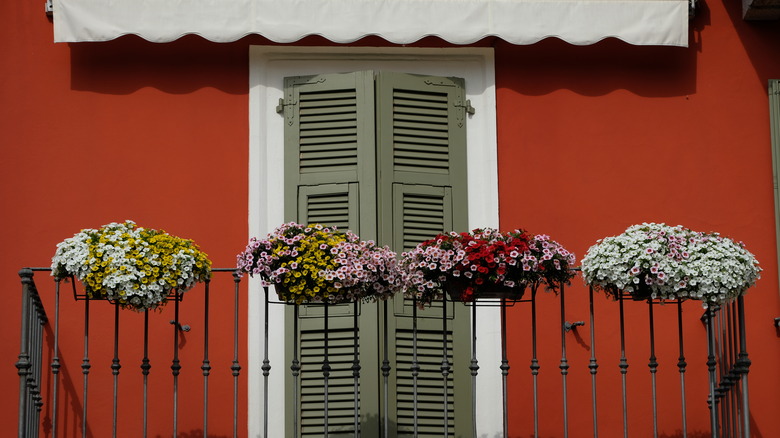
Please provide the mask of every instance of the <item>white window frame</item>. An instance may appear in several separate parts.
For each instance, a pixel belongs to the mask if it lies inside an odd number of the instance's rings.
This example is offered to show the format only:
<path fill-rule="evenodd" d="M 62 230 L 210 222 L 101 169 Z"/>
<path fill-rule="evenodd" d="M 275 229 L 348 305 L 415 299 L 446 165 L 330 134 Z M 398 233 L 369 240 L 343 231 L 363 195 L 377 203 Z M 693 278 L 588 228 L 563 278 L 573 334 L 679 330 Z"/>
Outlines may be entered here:
<path fill-rule="evenodd" d="M 368 70 L 397 71 L 408 73 L 465 78 L 467 96 L 477 113 L 468 120 L 467 134 L 469 227 L 498 227 L 498 186 L 494 56 L 492 48 L 416 48 L 251 46 L 250 51 L 249 90 L 249 236 L 264 236 L 284 221 L 283 159 L 284 135 L 283 116 L 275 112 L 278 102 L 283 96 L 283 77 Z M 501 434 L 503 418 L 501 391 L 500 359 L 500 316 L 498 308 L 478 307 L 477 312 L 477 356 L 480 366 L 477 388 L 477 436 L 496 436 Z M 263 429 L 263 378 L 261 369 L 264 349 L 264 296 L 258 279 L 250 279 L 248 303 L 248 369 L 246 374 L 248 382 L 248 437 L 261 437 Z M 285 336 L 279 334 L 284 330 L 284 306 L 271 306 L 269 317 L 269 358 L 272 368 L 269 383 L 269 408 L 268 433 L 270 437 L 285 437 L 285 408 L 289 401 L 285 393 L 285 380 L 291 378 L 288 363 L 284 363 Z"/>

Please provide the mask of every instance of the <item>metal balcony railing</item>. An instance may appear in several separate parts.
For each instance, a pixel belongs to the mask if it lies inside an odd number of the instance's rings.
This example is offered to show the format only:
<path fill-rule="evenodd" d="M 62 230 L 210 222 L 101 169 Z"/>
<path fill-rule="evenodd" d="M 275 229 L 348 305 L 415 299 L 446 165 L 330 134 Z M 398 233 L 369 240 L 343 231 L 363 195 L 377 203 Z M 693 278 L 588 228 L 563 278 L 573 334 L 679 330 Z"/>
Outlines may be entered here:
<path fill-rule="evenodd" d="M 712 436 L 731 437 L 750 437 L 750 414 L 748 398 L 748 374 L 751 363 L 747 353 L 743 296 L 720 307 L 707 310 L 702 318 L 707 326 L 708 346 L 709 394 L 708 403 L 710 407 Z"/>
<path fill-rule="evenodd" d="M 34 277 L 34 271 L 51 272 L 50 268 L 24 268 L 19 273 L 22 280 L 22 326 L 20 355 L 16 365 L 20 379 L 18 438 L 37 438 L 43 429 L 46 436 L 80 436 L 84 437 L 105 436 L 90 430 L 89 414 L 91 406 L 90 378 L 94 359 L 90 355 L 90 344 L 112 336 L 113 354 L 110 366 L 113 386 L 111 400 L 99 399 L 99 404 L 111 403 L 112 421 L 111 436 L 117 437 L 120 414 L 129 410 L 119 408 L 120 371 L 124 366 L 120 360 L 120 307 L 113 302 L 113 319 L 109 330 L 99 327 L 96 334 L 90 324 L 95 318 L 90 309 L 93 301 L 77 291 L 72 282 L 63 289 L 72 288 L 74 300 L 83 303 L 83 357 L 80 367 L 82 376 L 80 406 L 74 406 L 79 395 L 70 393 L 71 405 L 65 412 L 75 411 L 79 417 L 80 432 L 72 430 L 63 431 L 61 414 L 63 410 L 59 406 L 63 388 L 75 393 L 75 383 L 72 378 L 65 382 L 62 375 L 60 325 L 62 319 L 72 321 L 71 315 L 61 315 L 61 295 L 64 281 L 54 279 L 54 328 L 50 327 Z M 178 429 L 180 414 L 179 378 L 182 367 L 179 355 L 183 333 L 190 331 L 190 326 L 181 323 L 179 313 L 182 294 L 175 290 L 169 298 L 175 317 L 169 322 L 172 327 L 172 356 L 170 368 L 173 383 L 171 404 L 173 436 L 182 436 Z M 144 352 L 141 360 L 142 390 L 141 424 L 143 437 L 150 435 L 150 402 L 156 399 L 149 380 L 152 367 L 150 356 L 150 345 L 160 346 L 163 341 L 156 331 L 150 331 L 150 311 L 143 312 L 142 337 L 135 337 Z M 232 428 L 234 438 L 239 434 L 239 379 L 241 368 L 239 361 L 239 284 L 241 279 L 233 269 L 212 269 L 216 276 L 232 275 L 233 291 L 233 357 L 227 370 L 232 376 Z M 204 287 L 202 317 L 203 346 L 200 367 L 202 374 L 202 437 L 209 436 L 209 383 L 213 368 L 209 354 L 210 291 L 211 281 L 207 281 Z M 41 423 L 41 413 L 43 405 L 41 372 L 43 368 L 44 327 L 53 332 L 53 343 L 47 346 L 51 353 L 50 373 L 47 381 L 49 397 L 45 401 L 51 404 L 46 421 Z M 196 436 L 187 431 L 186 436 Z M 77 422 L 70 419 L 70 425 Z"/>
<path fill-rule="evenodd" d="M 560 357 L 557 366 L 560 377 L 560 436 L 569 437 L 570 419 L 569 379 L 572 366 L 566 340 L 570 343 L 573 331 L 579 344 L 589 341 L 587 363 L 577 363 L 578 367 L 586 367 L 590 382 L 590 401 L 588 409 L 592 418 L 592 432 L 579 431 L 576 436 L 608 434 L 629 436 L 630 415 L 647 415 L 629 409 L 630 402 L 628 381 L 629 367 L 627 348 L 630 342 L 626 319 L 626 301 L 631 302 L 634 318 L 638 306 L 647 306 L 646 330 L 641 330 L 648 338 L 650 397 L 646 399 L 652 410 L 652 437 L 666 436 L 659 426 L 659 412 L 656 377 L 660 363 L 656 355 L 656 325 L 660 322 L 666 326 L 666 334 L 676 325 L 676 348 L 679 352 L 675 365 L 679 380 L 679 437 L 700 436 L 700 432 L 689 431 L 688 410 L 690 394 L 686 394 L 686 376 L 693 368 L 687 365 L 685 339 L 707 344 L 706 368 L 696 367 L 702 375 L 706 373 L 709 385 L 707 394 L 695 393 L 695 403 L 706 403 L 709 407 L 709 432 L 712 437 L 750 437 L 750 415 L 748 401 L 748 373 L 750 365 L 746 347 L 744 304 L 742 297 L 721 307 L 707 309 L 701 317 L 705 327 L 699 334 L 683 333 L 683 302 L 650 300 L 635 303 L 623 295 L 618 296 L 613 320 L 618 321 L 618 331 L 607 333 L 619 337 L 619 363 L 609 363 L 620 376 L 619 391 L 612 385 L 603 385 L 605 360 L 597 357 L 596 347 L 602 343 L 597 327 L 601 323 L 594 310 L 594 290 L 588 290 L 588 321 L 567 322 L 567 292 L 562 286 L 557 299 L 560 313 L 551 314 L 549 302 L 545 304 L 546 313 L 540 315 L 538 311 L 539 301 L 536 289 L 530 290 L 530 297 L 516 302 L 513 312 L 528 312 L 530 327 L 530 354 L 523 366 L 530 363 L 530 378 L 526 372 L 513 370 L 512 375 L 529 379 L 532 411 L 527 418 L 527 429 L 533 428 L 533 436 L 540 436 L 540 397 L 550 393 L 542 385 L 550 380 L 540 379 L 539 333 L 543 324 L 547 333 L 551 327 L 560 332 Z M 53 303 L 53 315 L 48 318 L 33 277 L 35 271 L 51 272 L 46 268 L 25 268 L 20 271 L 22 286 L 21 341 L 19 358 L 16 365 L 20 379 L 18 438 L 37 438 L 42 431 L 45 436 L 107 436 L 90 430 L 89 415 L 95 389 L 89 390 L 93 359 L 90 355 L 91 343 L 98 340 L 112 345 L 111 371 L 112 395 L 107 401 L 103 388 L 99 405 L 111 404 L 111 434 L 116 438 L 121 416 L 128 410 L 120 407 L 120 373 L 126 362 L 120 361 L 120 308 L 113 303 L 113 316 L 108 324 L 105 313 L 97 336 L 90 332 L 90 322 L 96 317 L 90 314 L 90 300 L 77 292 L 75 287 L 54 279 L 53 295 L 45 300 Z M 184 360 L 180 355 L 184 338 L 190 327 L 180 320 L 181 294 L 175 293 L 171 296 L 173 316 L 169 341 L 162 339 L 157 331 L 150 331 L 150 312 L 143 313 L 142 334 L 133 338 L 140 342 L 135 351 L 143 351 L 140 362 L 142 386 L 141 416 L 132 420 L 141 423 L 143 436 L 159 434 L 150 425 L 159 425 L 159 409 L 160 401 L 158 395 L 152 395 L 150 376 L 152 366 L 151 345 L 159 355 L 162 344 L 169 342 L 171 358 L 169 378 L 173 381 L 166 408 L 173 412 L 171 428 L 175 437 L 209 436 L 209 403 L 232 404 L 232 437 L 239 437 L 246 429 L 239 405 L 239 395 L 243 390 L 240 381 L 242 367 L 239 358 L 241 309 L 240 288 L 241 278 L 231 269 L 214 269 L 215 277 L 203 286 L 203 295 L 188 296 L 187 300 L 202 300 L 202 306 L 189 307 L 188 319 L 198 316 L 198 331 L 203 337 L 198 360 L 188 353 L 188 369 L 195 360 L 201 371 L 202 391 L 193 390 L 191 376 L 187 384 L 188 394 L 199 392 L 196 402 L 202 406 L 196 410 L 191 396 L 185 396 L 186 415 L 190 424 L 194 415 L 202 415 L 202 429 L 193 431 L 178 431 L 181 417 L 180 374 Z M 441 370 L 443 394 L 441 417 L 444 436 L 455 436 L 450 427 L 452 403 L 448 398 L 447 383 L 452 366 L 468 367 L 472 377 L 473 430 L 469 432 L 459 431 L 458 436 L 477 436 L 476 389 L 478 374 L 488 372 L 500 372 L 503 391 L 503 432 L 506 437 L 509 425 L 508 412 L 516 410 L 508 406 L 507 389 L 510 367 L 506 341 L 507 300 L 498 300 L 481 304 L 500 306 L 502 336 L 501 363 L 495 365 L 480 363 L 476 356 L 477 306 L 472 307 L 472 322 L 471 357 L 469 363 L 453 364 L 448 349 L 448 331 L 446 313 L 442 319 L 442 349 Z M 61 292 L 71 288 L 77 301 L 83 302 L 83 342 L 71 339 L 68 346 L 81 345 L 84 354 L 80 365 L 81 379 L 63 375 L 60 321 L 78 321 L 81 317 L 61 314 Z M 212 283 L 217 281 L 221 284 L 220 313 L 221 334 L 232 330 L 232 358 L 225 357 L 226 345 L 221 342 L 210 349 L 209 338 Z M 292 407 L 297 412 L 300 408 L 298 381 L 302 366 L 320 367 L 327 388 L 331 368 L 328 359 L 328 336 L 324 336 L 324 358 L 316 364 L 302 364 L 299 356 L 294 352 L 289 372 L 283 366 L 275 367 L 274 373 L 290 373 L 293 381 Z M 260 370 L 264 387 L 263 411 L 249 414 L 262 415 L 264 422 L 262 436 L 268 437 L 269 411 L 269 381 L 272 377 L 268 346 L 269 331 L 268 322 L 268 288 L 264 290 L 265 300 L 264 350 Z M 413 359 L 409 370 L 413 384 L 412 400 L 414 405 L 411 436 L 418 436 L 417 388 L 416 379 L 421 367 L 417 357 L 416 310 L 413 334 Z M 388 438 L 387 396 L 393 390 L 387 384 L 391 366 L 386 348 L 379 368 L 384 380 L 382 387 L 385 408 L 379 434 Z M 599 391 L 611 390 L 612 410 L 620 409 L 621 424 L 600 424 L 599 419 L 606 407 L 598 405 Z M 361 367 L 356 347 L 351 368 L 355 379 L 354 396 L 354 436 L 361 436 L 358 381 Z M 328 436 L 328 389 L 323 392 L 324 420 L 324 436 Z M 293 414 L 292 437 L 299 433 L 298 416 Z M 62 391 L 70 392 L 68 407 L 58 406 L 65 395 Z M 223 356 L 215 360 L 211 355 L 216 346 Z M 358 339 L 357 320 L 355 316 L 353 338 Z M 232 289 L 231 299 L 225 299 L 225 288 Z M 232 312 L 232 320 L 225 321 L 228 306 Z M 46 404 L 50 403 L 44 421 L 41 414 Z M 512 356 L 514 363 L 523 353 L 515 351 Z M 220 387 L 210 386 L 218 375 Z M 658 304 L 666 304 L 664 312 L 657 311 Z M 292 342 L 297 344 L 298 338 L 296 327 Z M 581 394 L 577 408 L 584 409 Z M 543 339 L 548 346 L 552 337 L 548 335 Z M 232 390 L 223 387 L 232 379 Z M 642 436 L 648 436 L 650 431 L 642 431 Z M 373 438 L 373 433 L 365 433 L 366 437 Z M 283 361 L 275 358 L 275 364 Z M 150 409 L 152 400 L 156 406 Z M 629 324 L 637 325 L 636 319 Z M 121 348 L 128 349 L 123 342 Z"/>

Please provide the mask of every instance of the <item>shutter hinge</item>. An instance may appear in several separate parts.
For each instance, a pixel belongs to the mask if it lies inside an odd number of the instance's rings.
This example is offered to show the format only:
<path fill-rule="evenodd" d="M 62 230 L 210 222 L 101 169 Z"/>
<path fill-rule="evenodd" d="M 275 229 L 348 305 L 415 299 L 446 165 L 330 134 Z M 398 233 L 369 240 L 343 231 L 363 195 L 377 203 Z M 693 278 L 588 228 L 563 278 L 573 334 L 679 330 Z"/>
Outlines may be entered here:
<path fill-rule="evenodd" d="M 282 98 L 279 98 L 278 104 L 276 107 L 276 112 L 281 114 L 284 110 L 286 106 L 296 105 L 295 104 L 295 103 L 289 100 L 286 100 Z"/>
<path fill-rule="evenodd" d="M 474 115 L 475 113 L 475 109 L 471 104 L 470 100 L 466 99 L 463 103 L 459 102 L 455 104 L 455 107 L 464 108 L 465 112 L 470 115 Z"/>
<path fill-rule="evenodd" d="M 280 98 L 278 104 L 276 108 L 277 113 L 284 113 L 286 121 L 289 125 L 293 125 L 294 113 L 295 115 L 294 106 L 298 104 L 291 99 L 286 99 Z"/>
<path fill-rule="evenodd" d="M 46 0 L 45 5 L 45 11 L 46 15 L 50 17 L 53 16 L 53 4 L 52 0 Z"/>
<path fill-rule="evenodd" d="M 470 100 L 457 99 L 453 104 L 454 108 L 458 108 L 463 109 L 463 112 L 459 111 L 454 111 L 455 118 L 457 126 L 461 127 L 465 125 L 464 124 L 466 118 L 466 114 L 471 115 L 475 114 L 475 109 L 471 104 Z"/>

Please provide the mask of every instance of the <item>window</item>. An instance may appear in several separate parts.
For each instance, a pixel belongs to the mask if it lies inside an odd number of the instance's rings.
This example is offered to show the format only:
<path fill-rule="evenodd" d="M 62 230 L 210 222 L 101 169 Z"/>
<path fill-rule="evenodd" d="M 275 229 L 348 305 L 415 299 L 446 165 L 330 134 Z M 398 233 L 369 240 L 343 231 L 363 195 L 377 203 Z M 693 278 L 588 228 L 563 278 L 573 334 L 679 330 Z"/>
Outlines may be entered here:
<path fill-rule="evenodd" d="M 285 220 L 333 225 L 353 230 L 364 239 L 373 239 L 403 252 L 444 231 L 469 229 L 466 213 L 466 116 L 471 107 L 464 97 L 463 79 L 388 72 L 363 71 L 350 73 L 285 78 L 285 96 L 278 109 L 285 117 Z M 412 366 L 412 303 L 397 297 L 385 319 L 383 304 L 361 304 L 359 317 L 361 370 L 360 413 L 362 434 L 379 437 L 384 408 L 383 385 L 380 367 L 385 358 L 383 345 L 386 340 L 390 370 L 388 392 L 389 436 L 410 436 L 414 430 Z M 352 305 L 346 304 L 330 309 L 329 330 L 325 332 L 321 306 L 305 308 L 298 324 L 300 341 L 298 355 L 302 360 L 299 421 L 301 436 L 322 436 L 324 431 L 323 394 L 326 386 L 322 374 L 324 336 L 328 337 L 332 371 L 328 380 L 328 432 L 330 436 L 354 436 Z M 444 437 L 442 370 L 443 343 L 442 306 L 419 313 L 417 351 L 419 367 L 417 402 L 419 436 Z M 463 306 L 448 303 L 447 351 L 450 363 L 457 358 L 447 379 L 449 434 L 471 431 L 470 343 L 452 339 L 470 339 L 469 311 Z M 290 312 L 287 333 L 294 331 Z M 290 405 L 288 416 L 295 415 Z"/>
<path fill-rule="evenodd" d="M 329 73 L 371 70 L 385 72 L 393 71 L 444 77 L 456 76 L 465 78 L 465 96 L 475 106 L 477 115 L 468 121 L 467 140 L 468 210 L 457 213 L 476 226 L 497 226 L 497 197 L 495 107 L 492 49 L 459 48 L 454 49 L 366 48 L 330 47 L 324 48 L 290 47 L 252 47 L 250 55 L 250 192 L 249 235 L 263 235 L 285 220 L 285 211 L 289 206 L 285 199 L 281 181 L 290 176 L 283 165 L 285 116 L 275 112 L 280 98 L 285 98 L 284 78 L 297 75 L 308 76 Z M 480 307 L 477 311 L 478 353 L 481 369 L 479 374 L 477 395 L 478 433 L 491 436 L 500 431 L 502 414 L 500 398 L 494 397 L 501 389 L 500 375 L 497 371 L 500 360 L 497 309 Z M 289 365 L 284 358 L 285 337 L 278 333 L 287 320 L 283 306 L 272 306 L 269 322 L 272 332 L 269 347 L 272 370 L 269 436 L 286 436 L 291 433 L 285 423 L 286 408 L 291 402 Z M 249 431 L 251 437 L 261 434 L 263 389 L 260 369 L 263 347 L 262 295 L 255 283 L 249 297 L 248 387 Z M 304 190 L 314 196 L 329 185 L 339 182 L 322 182 Z M 365 226 L 360 223 L 359 234 L 367 236 Z M 379 236 L 382 231 L 376 223 L 374 232 Z M 363 370 L 368 368 L 367 362 L 362 362 Z"/>

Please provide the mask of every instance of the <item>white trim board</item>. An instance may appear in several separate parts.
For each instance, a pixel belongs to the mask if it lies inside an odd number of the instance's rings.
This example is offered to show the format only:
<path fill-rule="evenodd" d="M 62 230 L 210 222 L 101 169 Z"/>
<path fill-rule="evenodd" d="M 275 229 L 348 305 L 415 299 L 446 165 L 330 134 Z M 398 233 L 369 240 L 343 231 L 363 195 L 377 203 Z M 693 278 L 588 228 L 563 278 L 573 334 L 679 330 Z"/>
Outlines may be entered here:
<path fill-rule="evenodd" d="M 445 76 L 457 76 L 465 79 L 467 97 L 477 112 L 467 122 L 469 227 L 498 227 L 498 198 L 494 51 L 489 48 L 447 48 L 441 49 L 352 47 L 282 47 L 254 46 L 250 48 L 249 137 L 249 236 L 264 236 L 284 221 L 283 164 L 283 117 L 276 112 L 276 106 L 283 95 L 283 77 L 367 70 L 378 70 Z M 500 359 L 500 316 L 497 308 L 481 307 L 477 309 L 477 357 L 481 366 L 477 387 L 477 436 L 495 436 L 501 433 L 503 421 L 501 392 Z M 248 437 L 263 437 L 263 379 L 262 375 L 264 314 L 262 289 L 257 279 L 250 279 L 248 305 Z M 270 337 L 268 346 L 273 378 L 269 380 L 269 437 L 285 437 L 285 379 L 289 378 L 289 364 L 283 363 L 285 338 L 276 332 Z M 268 325 L 276 330 L 284 327 L 284 306 L 271 306 Z"/>

